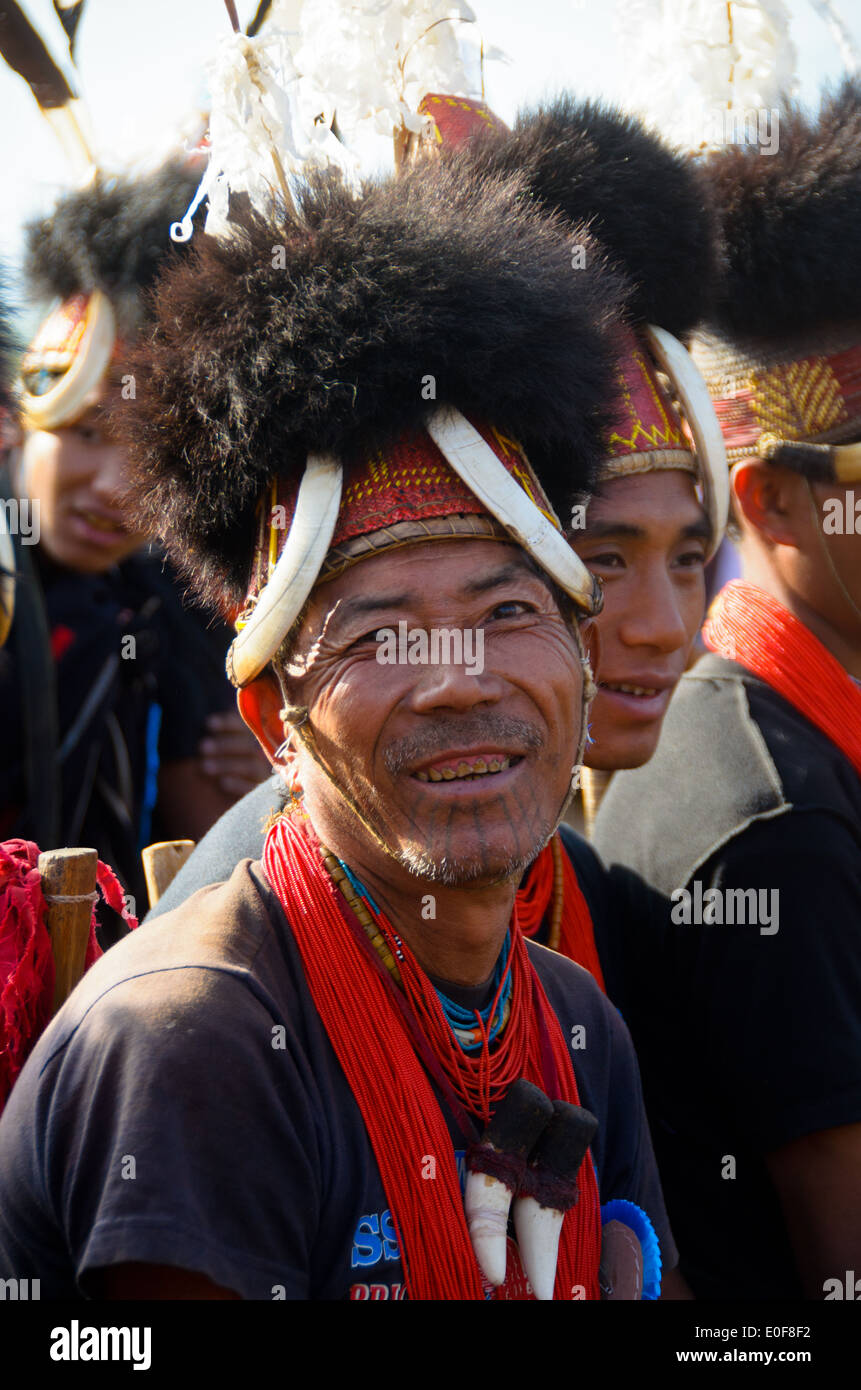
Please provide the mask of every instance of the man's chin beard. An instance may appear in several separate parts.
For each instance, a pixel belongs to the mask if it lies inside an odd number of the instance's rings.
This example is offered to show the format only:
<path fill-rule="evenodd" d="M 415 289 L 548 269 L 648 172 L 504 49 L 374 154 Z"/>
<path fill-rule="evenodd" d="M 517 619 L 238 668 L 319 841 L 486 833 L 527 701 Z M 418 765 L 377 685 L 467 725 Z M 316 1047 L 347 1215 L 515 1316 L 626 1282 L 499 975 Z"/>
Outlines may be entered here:
<path fill-rule="evenodd" d="M 528 851 L 515 853 L 490 860 L 486 853 L 477 852 L 472 856 L 435 858 L 422 849 L 409 847 L 397 850 L 395 857 L 410 873 L 426 882 L 450 888 L 468 887 L 483 884 L 488 886 L 513 879 L 519 880 L 549 840 L 554 827 L 547 824 L 546 833 L 537 836 Z"/>

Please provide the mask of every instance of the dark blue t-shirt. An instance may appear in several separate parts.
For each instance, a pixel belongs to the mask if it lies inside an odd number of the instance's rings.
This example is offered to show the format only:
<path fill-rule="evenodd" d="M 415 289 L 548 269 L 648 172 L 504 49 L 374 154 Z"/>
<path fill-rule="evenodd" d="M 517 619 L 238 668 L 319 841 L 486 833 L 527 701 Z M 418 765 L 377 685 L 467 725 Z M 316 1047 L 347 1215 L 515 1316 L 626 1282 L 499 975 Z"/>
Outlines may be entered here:
<path fill-rule="evenodd" d="M 193 1270 L 249 1299 L 374 1299 L 403 1296 L 403 1272 L 383 1186 L 358 1107 L 310 997 L 295 940 L 259 865 L 245 860 L 227 882 L 203 889 L 178 910 L 140 928 L 97 962 L 47 1029 L 15 1085 L 0 1124 L 0 1277 L 40 1278 L 42 1298 L 72 1297 L 88 1291 L 88 1276 L 101 1267 L 137 1260 Z M 623 1197 L 644 1207 L 656 1227 L 666 1269 L 677 1264 L 643 1111 L 637 1063 L 625 1025 L 587 973 L 563 957 L 530 943 L 528 949 L 572 1051 L 580 1099 L 600 1120 L 593 1152 L 602 1202 Z M 464 1145 L 459 1130 L 451 1129 L 455 1151 Z"/>

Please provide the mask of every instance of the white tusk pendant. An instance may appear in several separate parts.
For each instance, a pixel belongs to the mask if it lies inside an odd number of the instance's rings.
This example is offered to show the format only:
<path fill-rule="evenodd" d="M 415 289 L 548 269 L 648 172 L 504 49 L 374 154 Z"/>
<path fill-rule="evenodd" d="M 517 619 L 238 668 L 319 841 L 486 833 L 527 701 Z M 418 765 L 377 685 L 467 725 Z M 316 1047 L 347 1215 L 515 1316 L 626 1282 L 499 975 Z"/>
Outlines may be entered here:
<path fill-rule="evenodd" d="M 560 1238 L 565 1214 L 578 1200 L 577 1175 L 598 1127 L 597 1118 L 581 1107 L 556 1100 L 553 1104 L 553 1116 L 532 1152 L 514 1207 L 514 1224 L 522 1266 L 538 1301 L 549 1301 L 553 1299 Z"/>
<path fill-rule="evenodd" d="M 555 1208 L 542 1206 L 532 1197 L 519 1195 L 514 1206 L 514 1227 L 523 1268 L 538 1301 L 553 1301 L 559 1242 L 565 1213 Z"/>
<path fill-rule="evenodd" d="M 487 1279 L 493 1286 L 499 1287 L 505 1282 L 508 1221 L 513 1192 L 504 1182 L 483 1172 L 470 1172 L 466 1179 L 465 1206 L 469 1233 L 479 1266 Z"/>
<path fill-rule="evenodd" d="M 497 1107 L 479 1142 L 468 1150 L 466 1159 L 468 1171 L 464 1199 L 466 1221 L 478 1264 L 489 1283 L 500 1288 L 505 1281 L 507 1257 L 507 1230 L 511 1201 L 526 1171 L 526 1158 L 553 1115 L 553 1104 L 541 1090 L 521 1078 L 512 1085 Z"/>

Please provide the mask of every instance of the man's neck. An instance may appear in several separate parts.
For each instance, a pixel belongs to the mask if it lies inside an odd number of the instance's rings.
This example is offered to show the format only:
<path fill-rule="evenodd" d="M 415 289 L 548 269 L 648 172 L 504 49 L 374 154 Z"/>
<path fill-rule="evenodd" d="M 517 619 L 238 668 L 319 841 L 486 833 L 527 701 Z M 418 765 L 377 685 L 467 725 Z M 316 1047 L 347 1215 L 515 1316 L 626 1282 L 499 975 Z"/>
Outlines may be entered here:
<path fill-rule="evenodd" d="M 492 974 L 510 924 L 516 889 L 516 883 L 497 884 L 490 887 L 450 888 L 413 877 L 411 890 L 404 894 L 393 891 L 389 879 L 376 880 L 372 874 L 364 880 L 394 928 L 405 939 L 425 972 L 458 985 L 473 986 L 484 984 Z M 422 910 L 435 912 L 435 917 L 423 917 Z"/>
<path fill-rule="evenodd" d="M 780 574 L 757 555 L 744 555 L 743 576 L 745 580 L 765 590 L 805 626 L 853 678 L 861 680 L 861 647 L 851 642 L 826 618 L 786 584 Z"/>
<path fill-rule="evenodd" d="M 485 886 L 450 887 L 418 878 L 376 846 L 370 847 L 333 830 L 328 834 L 318 832 L 330 851 L 344 861 L 412 951 L 426 973 L 462 986 L 481 986 L 491 977 L 510 923 L 519 878 Z"/>

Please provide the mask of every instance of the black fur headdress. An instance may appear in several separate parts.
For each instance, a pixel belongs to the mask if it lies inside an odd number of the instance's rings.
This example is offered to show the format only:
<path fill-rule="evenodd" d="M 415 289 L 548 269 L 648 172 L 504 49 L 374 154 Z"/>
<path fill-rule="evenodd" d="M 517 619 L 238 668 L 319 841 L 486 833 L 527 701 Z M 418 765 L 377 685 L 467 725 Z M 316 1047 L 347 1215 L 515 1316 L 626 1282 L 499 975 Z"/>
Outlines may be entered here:
<path fill-rule="evenodd" d="M 112 302 L 121 334 L 127 335 L 138 328 L 143 312 L 142 294 L 152 286 L 166 254 L 171 255 L 170 224 L 181 219 L 199 182 L 199 175 L 179 161 L 171 161 L 154 173 L 136 178 L 99 176 L 91 186 L 62 197 L 49 217 L 28 224 L 25 269 L 36 296 L 65 299 L 79 292 L 102 291 Z"/>
<path fill-rule="evenodd" d="M 589 240 L 589 269 L 572 272 L 568 230 L 526 204 L 517 180 L 484 179 L 428 162 L 395 181 L 368 185 L 357 199 L 335 180 L 319 178 L 303 198 L 301 217 L 283 212 L 272 222 L 248 215 L 229 242 L 201 236 L 186 261 L 167 272 L 158 288 L 156 325 L 136 355 L 137 399 L 122 406 L 118 424 L 131 458 L 142 523 L 164 537 L 174 556 L 210 599 L 239 603 L 244 597 L 254 541 L 256 504 L 273 476 L 303 472 L 308 453 L 332 451 L 348 469 L 421 426 L 439 406 L 449 405 L 520 440 L 555 504 L 563 507 L 575 489 L 588 488 L 600 459 L 602 430 L 613 387 L 613 336 L 622 291 L 620 279 L 603 267 L 601 250 Z M 432 378 L 434 397 L 421 387 Z"/>
<path fill-rule="evenodd" d="M 602 104 L 563 95 L 535 111 L 521 113 L 512 132 L 481 130 L 453 160 L 463 159 L 482 171 L 523 172 L 530 195 L 548 209 L 557 209 L 572 223 L 586 222 L 613 262 L 625 273 L 633 288 L 628 312 L 633 321 L 655 322 L 678 337 L 688 333 L 707 310 L 715 273 L 713 218 L 690 160 L 668 148 L 635 117 Z"/>
<path fill-rule="evenodd" d="M 729 146 L 709 158 L 704 170 L 718 216 L 727 267 L 712 323 L 722 333 L 776 338 L 827 324 L 861 320 L 861 277 L 859 273 L 858 241 L 861 224 L 861 78 L 848 78 L 836 93 L 826 96 L 816 118 L 795 107 L 780 113 L 777 151 L 765 156 L 756 145 Z"/>

